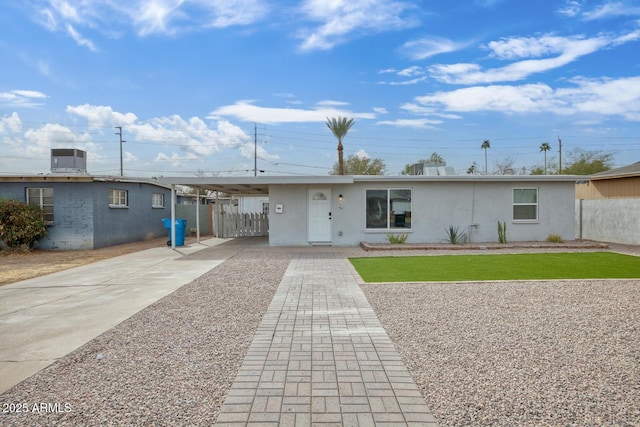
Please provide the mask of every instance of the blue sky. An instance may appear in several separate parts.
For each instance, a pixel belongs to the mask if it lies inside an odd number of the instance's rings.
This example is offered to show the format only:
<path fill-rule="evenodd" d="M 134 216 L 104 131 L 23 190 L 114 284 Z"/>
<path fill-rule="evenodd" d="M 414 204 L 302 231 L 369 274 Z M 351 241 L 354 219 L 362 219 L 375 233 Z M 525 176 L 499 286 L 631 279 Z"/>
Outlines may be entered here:
<path fill-rule="evenodd" d="M 336 141 L 325 125 L 326 117 L 348 116 L 357 121 L 344 140 L 345 153 L 383 159 L 389 175 L 398 175 L 404 166 L 437 152 L 461 174 L 475 162 L 484 170 L 483 140 L 489 139 L 488 168 L 511 159 L 518 170 L 544 164 L 540 145 L 547 141 L 553 149 L 547 154 L 550 162 L 557 160 L 558 136 L 562 139 L 563 157 L 573 149 L 613 151 L 616 167 L 640 161 L 640 0 L 564 0 L 525 2 L 517 0 L 434 1 L 374 0 L 312 0 L 290 1 L 254 0 L 3 0 L 0 10 L 0 174 L 49 173 L 51 148 L 79 148 L 88 152 L 88 172 L 100 175 L 120 174 L 120 147 L 115 125 L 123 128 L 124 175 L 137 177 L 181 175 L 230 176 L 253 175 L 254 150 L 257 145 L 258 168 L 268 175 L 327 175 L 337 158 Z"/>

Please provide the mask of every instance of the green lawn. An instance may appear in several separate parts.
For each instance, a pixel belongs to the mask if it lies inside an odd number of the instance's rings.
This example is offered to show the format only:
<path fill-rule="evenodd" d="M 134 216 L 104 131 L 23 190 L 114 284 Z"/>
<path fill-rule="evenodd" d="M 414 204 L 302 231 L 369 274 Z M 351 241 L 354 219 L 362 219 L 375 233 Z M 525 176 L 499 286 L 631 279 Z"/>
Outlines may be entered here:
<path fill-rule="evenodd" d="M 411 257 L 378 257 L 352 258 L 349 259 L 365 282 L 456 281 L 509 280 L 579 279 L 594 278 L 640 278 L 640 257 L 607 252 L 578 252 L 574 253 L 499 254 L 472 255 L 419 256 Z"/>

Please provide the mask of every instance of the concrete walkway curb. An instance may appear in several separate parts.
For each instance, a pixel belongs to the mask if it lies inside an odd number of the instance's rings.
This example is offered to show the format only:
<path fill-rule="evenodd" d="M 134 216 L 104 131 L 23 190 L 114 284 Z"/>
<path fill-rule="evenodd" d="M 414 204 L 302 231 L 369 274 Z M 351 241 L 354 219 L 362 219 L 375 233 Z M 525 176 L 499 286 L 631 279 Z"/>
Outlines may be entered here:
<path fill-rule="evenodd" d="M 213 238 L 171 250 L 165 247 L 155 248 L 124 255 L 40 277 L 22 281 L 0 287 L 0 394 L 146 307 L 200 276 L 221 263 L 225 259 L 193 259 L 188 256 L 228 241 L 224 239 Z"/>

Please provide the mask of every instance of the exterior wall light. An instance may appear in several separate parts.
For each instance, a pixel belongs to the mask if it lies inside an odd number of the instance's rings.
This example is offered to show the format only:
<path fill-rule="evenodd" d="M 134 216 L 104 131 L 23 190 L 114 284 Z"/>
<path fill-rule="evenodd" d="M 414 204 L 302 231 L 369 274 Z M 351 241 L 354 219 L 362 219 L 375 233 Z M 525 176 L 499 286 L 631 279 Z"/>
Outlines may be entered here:
<path fill-rule="evenodd" d="M 343 195 L 341 194 L 339 194 L 338 199 L 341 203 L 343 200 Z"/>

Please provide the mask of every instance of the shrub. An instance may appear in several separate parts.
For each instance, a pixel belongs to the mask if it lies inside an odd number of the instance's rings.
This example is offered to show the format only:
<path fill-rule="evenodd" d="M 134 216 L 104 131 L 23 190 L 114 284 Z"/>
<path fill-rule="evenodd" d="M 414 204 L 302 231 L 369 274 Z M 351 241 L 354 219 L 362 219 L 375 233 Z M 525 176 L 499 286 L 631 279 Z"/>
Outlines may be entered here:
<path fill-rule="evenodd" d="M 459 227 L 449 226 L 449 228 L 445 230 L 447 234 L 447 238 L 444 240 L 455 245 L 464 243 L 466 239 L 466 233 L 460 231 Z"/>
<path fill-rule="evenodd" d="M 397 234 L 399 235 L 393 234 L 387 234 L 387 239 L 389 243 L 394 244 L 402 244 L 406 243 L 408 236 L 407 234 Z"/>
<path fill-rule="evenodd" d="M 45 236 L 47 232 L 46 223 L 44 219 L 43 212 L 40 208 L 34 206 L 30 206 L 15 200 L 0 200 L 0 239 L 1 245 L 10 248 L 14 248 L 25 247 L 32 248 L 37 240 Z"/>
<path fill-rule="evenodd" d="M 508 243 L 507 242 L 506 231 L 506 222 L 502 222 L 498 221 L 498 239 L 499 243 L 504 244 Z"/>
<path fill-rule="evenodd" d="M 554 234 L 549 234 L 547 238 L 546 239 L 547 242 L 554 243 L 564 243 L 564 241 L 560 235 Z"/>

